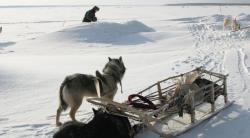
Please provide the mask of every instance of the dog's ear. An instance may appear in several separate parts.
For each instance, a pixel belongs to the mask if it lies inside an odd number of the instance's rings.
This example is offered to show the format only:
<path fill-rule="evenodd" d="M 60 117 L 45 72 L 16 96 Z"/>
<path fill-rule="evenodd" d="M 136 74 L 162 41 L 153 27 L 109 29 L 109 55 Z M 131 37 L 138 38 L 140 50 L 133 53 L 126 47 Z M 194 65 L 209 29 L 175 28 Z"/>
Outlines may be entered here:
<path fill-rule="evenodd" d="M 97 70 L 96 73 L 96 77 L 99 79 L 101 79 L 101 81 L 105 81 L 105 79 L 103 75 Z"/>
<path fill-rule="evenodd" d="M 119 57 L 120 62 L 122 62 L 122 56 Z"/>
<path fill-rule="evenodd" d="M 110 62 L 112 60 L 109 56 L 108 58 Z"/>
<path fill-rule="evenodd" d="M 96 77 L 102 78 L 100 77 L 102 77 L 101 73 L 97 70 L 96 71 Z"/>
<path fill-rule="evenodd" d="M 92 108 L 94 114 L 95 116 L 98 112 L 96 109 Z"/>

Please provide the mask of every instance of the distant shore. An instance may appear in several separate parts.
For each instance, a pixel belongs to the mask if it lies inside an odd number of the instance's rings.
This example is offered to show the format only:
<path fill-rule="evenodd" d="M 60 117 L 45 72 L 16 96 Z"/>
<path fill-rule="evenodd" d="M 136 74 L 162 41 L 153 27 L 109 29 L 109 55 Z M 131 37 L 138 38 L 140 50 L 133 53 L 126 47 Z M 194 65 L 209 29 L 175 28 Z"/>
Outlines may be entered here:
<path fill-rule="evenodd" d="M 107 7 L 124 6 L 129 6 L 146 7 L 163 6 L 250 6 L 250 3 L 173 3 L 171 4 L 128 4 L 116 5 L 108 4 L 100 5 L 100 4 L 97 6 L 103 7 Z M 0 5 L 0 9 L 5 8 L 56 8 L 79 7 L 90 7 L 94 5 L 80 5 L 82 4 L 76 5 L 65 5 L 61 4 L 63 5 Z"/>
<path fill-rule="evenodd" d="M 175 4 L 165 4 L 165 6 L 250 6 L 250 3 L 177 3 Z"/>

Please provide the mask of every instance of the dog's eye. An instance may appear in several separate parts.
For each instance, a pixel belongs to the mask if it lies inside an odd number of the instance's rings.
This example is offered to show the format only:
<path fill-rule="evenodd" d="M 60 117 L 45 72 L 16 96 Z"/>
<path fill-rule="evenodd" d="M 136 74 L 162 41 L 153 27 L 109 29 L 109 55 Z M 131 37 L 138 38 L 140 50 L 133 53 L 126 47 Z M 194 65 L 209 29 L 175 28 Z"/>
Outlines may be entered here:
<path fill-rule="evenodd" d="M 118 60 L 115 61 L 119 64 L 120 64 L 120 61 Z"/>

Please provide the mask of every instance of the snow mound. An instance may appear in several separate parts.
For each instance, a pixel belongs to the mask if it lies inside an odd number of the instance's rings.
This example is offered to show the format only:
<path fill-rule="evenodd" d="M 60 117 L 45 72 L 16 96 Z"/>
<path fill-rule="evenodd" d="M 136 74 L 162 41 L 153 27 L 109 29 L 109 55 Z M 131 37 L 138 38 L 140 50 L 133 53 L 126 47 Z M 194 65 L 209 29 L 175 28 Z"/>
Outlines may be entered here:
<path fill-rule="evenodd" d="M 15 42 L 0 42 L 0 54 L 4 54 L 9 53 L 14 51 L 6 51 L 5 48 L 7 47 L 15 44 Z"/>
<path fill-rule="evenodd" d="M 218 23 L 223 23 L 223 22 L 225 18 L 229 18 L 232 19 L 236 17 L 237 21 L 244 22 L 249 22 L 250 20 L 250 16 L 249 14 L 241 13 L 236 16 L 230 15 L 228 15 L 215 14 L 208 16 L 204 16 L 192 17 L 184 18 L 172 19 L 172 21 L 179 21 L 183 23 L 197 23 L 201 22 Z"/>
<path fill-rule="evenodd" d="M 12 45 L 16 44 L 14 43 L 16 42 L 0 42 L 0 50 L 2 50 L 6 47 Z"/>
<path fill-rule="evenodd" d="M 243 13 L 239 14 L 236 18 L 238 19 L 236 20 L 243 21 L 249 22 L 250 20 L 250 15 L 248 14 Z"/>
<path fill-rule="evenodd" d="M 141 33 L 146 32 L 154 32 L 155 30 L 138 21 L 129 21 L 125 23 L 101 22 L 102 23 L 93 23 L 86 25 L 86 24 L 66 29 L 56 33 L 54 37 L 64 41 L 69 41 L 89 43 L 98 43 L 117 44 L 125 44 L 123 45 L 131 44 L 144 43 L 152 40 L 142 35 L 141 34 Z"/>
<path fill-rule="evenodd" d="M 209 22 L 213 23 L 218 22 L 222 22 L 226 16 L 227 15 L 213 14 L 215 15 L 208 16 L 204 16 L 192 17 L 180 18 L 176 19 L 172 19 L 172 21 L 179 21 L 183 23 L 194 23 Z"/>
<path fill-rule="evenodd" d="M 224 15 L 216 14 L 206 17 L 204 17 L 204 19 L 207 18 L 207 21 L 213 23 L 223 23 L 224 19 L 227 18 L 232 19 L 236 17 L 237 21 L 241 23 L 249 23 L 250 19 L 250 14 L 241 13 L 235 16 L 233 15 Z"/>
<path fill-rule="evenodd" d="M 207 18 L 209 22 L 223 22 L 225 17 L 227 17 L 227 15 L 215 14 L 213 15 L 209 17 L 209 16 L 205 18 Z"/>

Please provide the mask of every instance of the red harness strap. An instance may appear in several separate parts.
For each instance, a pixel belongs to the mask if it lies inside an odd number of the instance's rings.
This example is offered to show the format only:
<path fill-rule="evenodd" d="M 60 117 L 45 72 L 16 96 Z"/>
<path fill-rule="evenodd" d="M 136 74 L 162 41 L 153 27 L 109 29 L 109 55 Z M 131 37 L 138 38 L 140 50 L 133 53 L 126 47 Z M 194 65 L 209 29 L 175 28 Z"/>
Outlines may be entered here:
<path fill-rule="evenodd" d="M 147 98 L 137 94 L 131 94 L 133 95 L 129 95 L 128 100 L 129 104 L 136 108 L 149 109 L 155 109 L 153 110 L 157 109 L 156 105 L 148 99 Z M 140 101 L 136 100 L 138 101 L 134 101 L 132 100 L 136 97 L 140 99 Z"/>

